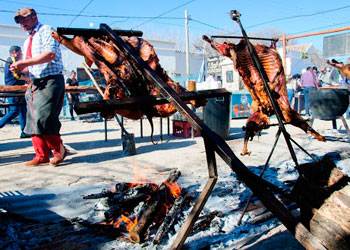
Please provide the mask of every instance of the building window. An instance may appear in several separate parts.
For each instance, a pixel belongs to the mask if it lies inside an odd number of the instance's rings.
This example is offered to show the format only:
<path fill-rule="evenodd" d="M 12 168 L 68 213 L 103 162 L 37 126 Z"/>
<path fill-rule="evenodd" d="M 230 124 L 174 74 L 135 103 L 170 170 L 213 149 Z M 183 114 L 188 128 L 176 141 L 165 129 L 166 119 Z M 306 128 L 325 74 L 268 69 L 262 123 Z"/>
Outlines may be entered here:
<path fill-rule="evenodd" d="M 230 71 L 226 71 L 226 82 L 233 82 L 233 71 L 232 70 Z"/>

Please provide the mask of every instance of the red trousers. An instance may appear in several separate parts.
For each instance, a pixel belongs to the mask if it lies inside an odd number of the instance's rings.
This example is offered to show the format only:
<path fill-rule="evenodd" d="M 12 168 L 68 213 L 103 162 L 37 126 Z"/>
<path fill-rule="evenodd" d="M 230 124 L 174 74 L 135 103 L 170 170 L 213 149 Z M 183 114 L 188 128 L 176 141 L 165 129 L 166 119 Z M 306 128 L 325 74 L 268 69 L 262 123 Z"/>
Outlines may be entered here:
<path fill-rule="evenodd" d="M 50 150 L 52 150 L 54 156 L 61 156 L 60 153 L 61 146 L 62 142 L 61 137 L 60 135 L 32 135 L 32 142 L 36 156 L 37 160 L 45 162 L 49 162 L 49 156 Z"/>

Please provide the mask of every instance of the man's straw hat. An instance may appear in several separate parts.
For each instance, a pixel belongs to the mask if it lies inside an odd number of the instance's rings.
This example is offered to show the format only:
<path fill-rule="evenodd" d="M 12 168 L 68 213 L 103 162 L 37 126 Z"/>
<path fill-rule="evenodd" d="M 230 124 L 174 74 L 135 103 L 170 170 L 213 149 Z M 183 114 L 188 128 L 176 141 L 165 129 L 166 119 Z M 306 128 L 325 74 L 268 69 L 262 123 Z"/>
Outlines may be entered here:
<path fill-rule="evenodd" d="M 19 23 L 19 19 L 20 17 L 24 18 L 29 16 L 33 14 L 37 15 L 36 14 L 36 12 L 33 8 L 29 7 L 24 7 L 26 8 L 23 8 L 19 10 L 15 13 L 14 19 L 16 23 Z"/>

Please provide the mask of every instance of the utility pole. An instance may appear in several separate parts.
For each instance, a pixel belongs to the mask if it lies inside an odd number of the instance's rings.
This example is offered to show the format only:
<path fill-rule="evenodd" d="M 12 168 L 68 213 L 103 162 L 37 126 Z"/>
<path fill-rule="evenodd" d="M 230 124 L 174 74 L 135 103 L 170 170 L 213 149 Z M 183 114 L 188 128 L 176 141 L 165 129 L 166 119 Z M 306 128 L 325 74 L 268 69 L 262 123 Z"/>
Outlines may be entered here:
<path fill-rule="evenodd" d="M 190 74 L 189 57 L 189 40 L 188 23 L 188 13 L 186 8 L 185 11 L 185 27 L 186 45 L 186 69 L 187 77 L 186 88 L 188 88 Z M 194 129 L 195 128 L 191 127 L 191 138 L 194 139 Z M 192 105 L 192 111 L 196 112 L 195 111 L 195 109 Z"/>
<path fill-rule="evenodd" d="M 190 74 L 189 57 L 189 42 L 188 25 L 188 13 L 186 8 L 185 11 L 185 28 L 186 44 L 186 68 L 187 78 L 187 82 L 189 79 Z"/>

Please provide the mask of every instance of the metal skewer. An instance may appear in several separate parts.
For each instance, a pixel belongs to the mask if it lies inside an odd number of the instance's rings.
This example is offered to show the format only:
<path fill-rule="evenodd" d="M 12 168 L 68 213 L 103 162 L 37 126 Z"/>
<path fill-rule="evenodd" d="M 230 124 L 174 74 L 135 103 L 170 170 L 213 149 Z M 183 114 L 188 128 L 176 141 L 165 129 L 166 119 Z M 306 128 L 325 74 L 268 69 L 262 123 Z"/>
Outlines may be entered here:
<path fill-rule="evenodd" d="M 1 58 L 0 59 L 0 60 L 10 65 L 12 64 L 6 60 L 5 60 Z"/>
<path fill-rule="evenodd" d="M 241 36 L 232 36 L 218 35 L 214 35 L 210 37 L 213 38 L 218 38 L 235 39 L 242 39 L 245 37 Z M 278 38 L 269 38 L 253 37 L 248 37 L 249 40 L 255 40 L 272 41 L 278 41 Z"/>
<path fill-rule="evenodd" d="M 248 49 L 253 61 L 254 65 L 258 71 L 262 80 L 265 90 L 269 98 L 271 104 L 275 112 L 276 117 L 278 121 L 281 131 L 284 136 L 289 150 L 292 158 L 297 167 L 298 166 L 298 162 L 293 148 L 290 141 L 290 136 L 286 130 L 282 120 L 282 113 L 280 108 L 278 104 L 274 99 L 272 96 L 271 91 L 269 87 L 268 82 L 269 81 L 266 73 L 263 67 L 260 62 L 256 52 L 249 40 L 249 39 L 241 23 L 240 18 L 241 14 L 236 10 L 231 10 L 230 15 L 231 19 L 235 21 L 239 24 L 242 34 L 246 43 L 247 43 Z"/>

